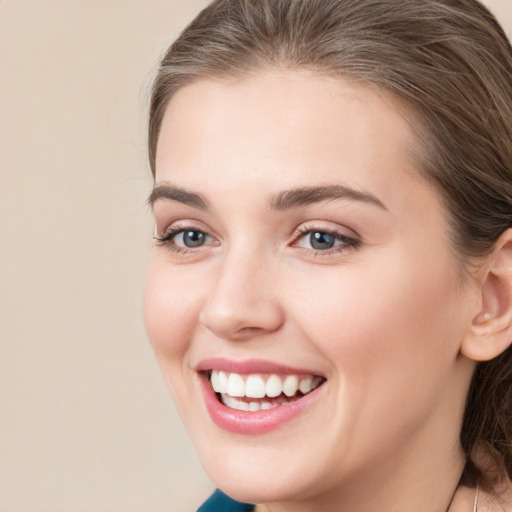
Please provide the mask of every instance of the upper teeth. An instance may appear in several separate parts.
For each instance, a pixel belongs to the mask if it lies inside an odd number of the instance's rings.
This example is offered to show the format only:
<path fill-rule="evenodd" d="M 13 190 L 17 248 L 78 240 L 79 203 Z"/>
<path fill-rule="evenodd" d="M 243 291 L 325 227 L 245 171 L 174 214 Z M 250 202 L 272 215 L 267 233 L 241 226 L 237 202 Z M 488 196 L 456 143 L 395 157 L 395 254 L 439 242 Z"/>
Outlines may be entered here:
<path fill-rule="evenodd" d="M 216 370 L 212 370 L 211 375 L 211 383 L 214 390 L 218 393 L 229 395 L 233 397 L 241 397 L 262 398 L 266 396 L 271 397 L 276 397 L 283 393 L 289 397 L 294 396 L 298 390 L 305 395 L 316 387 L 324 380 L 320 377 L 291 375 L 281 376 L 275 374 L 267 375 L 254 374 L 243 376 L 239 374 L 220 371 Z"/>

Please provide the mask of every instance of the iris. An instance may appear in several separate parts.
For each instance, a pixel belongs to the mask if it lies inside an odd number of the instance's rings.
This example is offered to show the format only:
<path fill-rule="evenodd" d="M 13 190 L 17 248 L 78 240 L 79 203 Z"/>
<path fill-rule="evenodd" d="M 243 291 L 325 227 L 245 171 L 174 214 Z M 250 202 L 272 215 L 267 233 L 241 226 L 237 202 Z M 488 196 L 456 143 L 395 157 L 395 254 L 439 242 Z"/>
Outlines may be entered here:
<path fill-rule="evenodd" d="M 188 230 L 183 232 L 183 244 L 188 247 L 198 247 L 204 244 L 206 238 L 206 234 L 199 231 L 193 230 Z"/>
<path fill-rule="evenodd" d="M 333 236 L 327 233 L 318 231 L 310 233 L 310 243 L 312 248 L 316 250 L 323 250 L 333 248 L 335 240 Z"/>

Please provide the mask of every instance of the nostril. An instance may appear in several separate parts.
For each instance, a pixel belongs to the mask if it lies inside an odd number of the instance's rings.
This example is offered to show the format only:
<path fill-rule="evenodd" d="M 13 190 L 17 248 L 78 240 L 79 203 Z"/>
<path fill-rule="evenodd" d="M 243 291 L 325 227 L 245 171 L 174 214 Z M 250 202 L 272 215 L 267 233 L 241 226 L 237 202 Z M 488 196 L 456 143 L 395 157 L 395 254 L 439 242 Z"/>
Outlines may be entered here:
<path fill-rule="evenodd" d="M 270 302 L 260 304 L 240 303 L 237 308 L 231 308 L 223 307 L 218 303 L 211 301 L 200 314 L 199 320 L 202 325 L 219 337 L 232 340 L 243 340 L 264 334 L 274 332 L 280 328 L 283 323 L 284 317 L 280 307 L 276 306 Z"/>

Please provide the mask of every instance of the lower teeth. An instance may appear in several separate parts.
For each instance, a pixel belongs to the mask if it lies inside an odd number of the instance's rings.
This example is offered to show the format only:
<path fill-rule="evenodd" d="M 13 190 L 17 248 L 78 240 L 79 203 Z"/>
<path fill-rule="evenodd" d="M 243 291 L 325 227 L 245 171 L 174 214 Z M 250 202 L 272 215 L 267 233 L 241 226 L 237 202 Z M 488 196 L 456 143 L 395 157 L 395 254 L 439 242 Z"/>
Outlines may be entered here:
<path fill-rule="evenodd" d="M 300 393 L 290 398 L 285 395 L 281 395 L 278 397 L 265 400 L 264 399 L 251 401 L 249 402 L 243 399 L 232 397 L 226 394 L 222 394 L 218 395 L 222 404 L 232 409 L 253 412 L 261 410 L 266 410 L 284 405 L 289 405 L 303 396 Z"/>

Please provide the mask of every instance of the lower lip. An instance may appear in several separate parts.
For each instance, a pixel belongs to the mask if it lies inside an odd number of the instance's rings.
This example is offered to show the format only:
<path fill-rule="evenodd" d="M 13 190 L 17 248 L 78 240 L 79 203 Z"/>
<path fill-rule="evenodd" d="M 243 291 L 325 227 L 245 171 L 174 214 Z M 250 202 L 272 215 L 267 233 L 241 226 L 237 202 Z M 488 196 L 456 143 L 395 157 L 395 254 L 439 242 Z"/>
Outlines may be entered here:
<path fill-rule="evenodd" d="M 312 406 L 317 399 L 323 388 L 325 383 L 321 385 L 301 398 L 287 405 L 278 406 L 270 409 L 249 412 L 232 409 L 226 406 L 219 401 L 206 375 L 201 373 L 200 378 L 204 399 L 209 414 L 212 419 L 218 426 L 227 431 L 240 434 L 247 434 L 252 435 L 265 433 L 277 429 L 291 420 Z"/>

